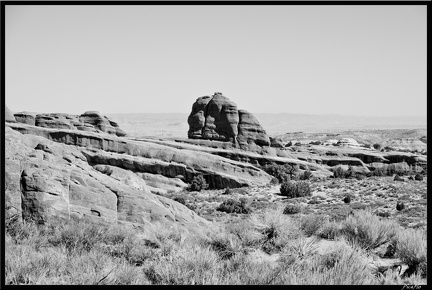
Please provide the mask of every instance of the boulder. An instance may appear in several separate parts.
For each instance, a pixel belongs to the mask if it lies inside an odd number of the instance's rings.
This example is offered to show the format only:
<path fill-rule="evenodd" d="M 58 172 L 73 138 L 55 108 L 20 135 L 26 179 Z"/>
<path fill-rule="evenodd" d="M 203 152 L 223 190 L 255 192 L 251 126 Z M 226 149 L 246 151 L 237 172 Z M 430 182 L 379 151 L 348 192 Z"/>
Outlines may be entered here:
<path fill-rule="evenodd" d="M 13 114 L 8 108 L 9 107 L 5 106 L 5 121 L 8 122 L 16 122 L 16 120 Z"/>
<path fill-rule="evenodd" d="M 238 110 L 236 104 L 231 101 L 220 93 L 216 92 L 212 97 L 208 96 L 204 96 L 197 99 L 193 105 L 191 113 L 188 118 L 189 129 L 188 136 L 191 139 L 203 139 L 215 141 L 229 142 L 235 145 L 240 145 L 240 148 L 248 150 L 255 146 L 270 146 L 270 139 L 266 132 L 261 126 L 256 118 L 250 113 L 244 110 Z"/>

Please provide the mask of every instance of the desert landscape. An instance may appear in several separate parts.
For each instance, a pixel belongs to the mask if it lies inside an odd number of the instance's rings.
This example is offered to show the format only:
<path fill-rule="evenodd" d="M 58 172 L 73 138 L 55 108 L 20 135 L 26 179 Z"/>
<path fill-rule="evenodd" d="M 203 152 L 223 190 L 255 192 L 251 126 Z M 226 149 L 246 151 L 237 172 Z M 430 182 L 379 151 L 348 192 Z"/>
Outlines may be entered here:
<path fill-rule="evenodd" d="M 57 113 L 12 112 L 5 107 L 5 284 L 137 284 L 141 285 L 248 284 L 290 284 L 333 285 L 337 284 L 422 285 L 427 283 L 427 139 L 426 120 L 422 118 L 369 118 L 328 115 L 253 114 L 236 106 L 235 97 L 217 93 L 190 99 L 191 112 L 175 114 L 105 114 L 95 111 L 87 111 L 80 115 Z"/>

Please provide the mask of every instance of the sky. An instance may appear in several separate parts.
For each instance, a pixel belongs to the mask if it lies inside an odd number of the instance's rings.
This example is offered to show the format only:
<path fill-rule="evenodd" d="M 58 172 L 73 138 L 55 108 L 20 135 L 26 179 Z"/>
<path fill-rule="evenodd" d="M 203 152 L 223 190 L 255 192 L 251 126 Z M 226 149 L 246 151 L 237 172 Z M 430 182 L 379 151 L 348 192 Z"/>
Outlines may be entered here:
<path fill-rule="evenodd" d="M 12 112 L 28 111 L 33 112 L 79 114 L 92 110 L 107 114 L 122 113 L 189 113 L 197 97 L 221 92 L 240 108 L 257 113 L 330 114 L 366 116 L 426 116 L 426 65 L 427 21 L 425 5 L 295 5 L 237 5 L 223 6 L 139 5 L 133 6 L 91 5 L 7 5 L 5 21 L 5 86 L 5 103 Z"/>

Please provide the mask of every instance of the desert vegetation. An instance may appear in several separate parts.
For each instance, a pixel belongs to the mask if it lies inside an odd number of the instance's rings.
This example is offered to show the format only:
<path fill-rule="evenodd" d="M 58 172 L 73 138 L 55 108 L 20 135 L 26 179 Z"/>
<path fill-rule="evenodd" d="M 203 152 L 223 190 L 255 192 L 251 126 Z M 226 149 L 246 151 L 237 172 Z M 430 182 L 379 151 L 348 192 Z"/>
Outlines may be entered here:
<path fill-rule="evenodd" d="M 213 224 L 206 232 L 194 233 L 161 227 L 152 235 L 144 238 L 119 225 L 100 224 L 88 219 L 66 219 L 53 218 L 45 225 L 12 222 L 9 216 L 6 237 L 5 284 L 116 284 L 120 285 L 135 284 L 147 285 L 158 284 L 350 284 L 426 284 L 427 250 L 425 231 L 403 228 L 394 221 L 382 219 L 368 210 L 361 210 L 348 217 L 340 224 L 318 215 L 287 215 L 285 209 L 276 206 L 219 224 Z M 409 275 L 402 277 L 389 267 L 382 273 L 365 257 L 386 242 L 395 246 L 393 256 L 407 264 Z M 338 244 L 338 248 L 321 253 L 326 241 Z"/>
<path fill-rule="evenodd" d="M 352 132 L 324 134 L 293 132 L 271 138 L 251 113 L 237 109 L 236 105 L 220 93 L 198 98 L 188 119 L 189 126 L 188 139 L 163 139 L 129 136 L 113 121 L 97 112 L 89 111 L 79 116 L 60 113 L 32 115 L 28 112 L 9 116 L 5 133 L 6 147 L 5 194 L 5 284 L 105 284 L 128 285 L 263 284 L 347 284 L 427 284 L 427 176 L 426 131 L 419 130 L 396 132 Z"/>

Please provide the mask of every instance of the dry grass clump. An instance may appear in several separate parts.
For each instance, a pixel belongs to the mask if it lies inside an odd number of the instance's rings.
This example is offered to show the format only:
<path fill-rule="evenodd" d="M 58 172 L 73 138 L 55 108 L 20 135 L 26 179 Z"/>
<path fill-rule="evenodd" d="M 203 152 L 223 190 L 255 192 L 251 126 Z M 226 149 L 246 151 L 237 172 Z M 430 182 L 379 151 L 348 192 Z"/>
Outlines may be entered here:
<path fill-rule="evenodd" d="M 341 232 L 347 239 L 352 244 L 358 245 L 362 248 L 370 250 L 375 248 L 391 240 L 396 234 L 400 230 L 400 226 L 394 221 L 380 219 L 378 216 L 374 215 L 370 209 L 360 210 L 356 211 L 345 220 L 342 227 Z"/>
<path fill-rule="evenodd" d="M 224 284 L 266 285 L 271 284 L 347 285 L 358 284 L 394 284 L 398 282 L 421 284 L 425 283 L 427 259 L 426 235 L 422 232 L 410 230 L 395 232 L 394 225 L 380 219 L 367 211 L 360 211 L 349 217 L 341 225 L 334 221 L 329 221 L 318 215 L 298 217 L 284 215 L 282 206 L 249 215 L 244 215 L 220 225 L 212 224 L 206 232 L 195 233 L 159 226 L 152 236 L 142 237 L 118 225 L 97 224 L 89 220 L 54 220 L 44 227 L 25 223 L 6 233 L 5 284 L 115 284 L 119 285 L 138 284 L 167 284 L 171 285 Z M 396 245 L 396 256 L 413 268 L 414 274 L 406 278 L 398 277 L 391 271 L 377 278 L 369 267 L 364 249 L 370 249 L 388 239 Z M 323 255 L 317 253 L 319 237 L 345 239 L 356 245 L 353 249 L 348 246 Z M 261 255 L 262 260 L 257 260 L 253 253 Z M 305 235 L 314 235 L 310 239 Z"/>
<path fill-rule="evenodd" d="M 397 233 L 394 239 L 396 246 L 396 254 L 409 268 L 409 272 L 414 273 L 418 272 L 422 277 L 426 277 L 427 273 L 427 240 L 426 233 L 423 231 L 411 229 L 405 229 Z"/>
<path fill-rule="evenodd" d="M 311 214 L 309 215 L 305 215 L 301 217 L 299 221 L 300 223 L 300 227 L 303 232 L 306 236 L 310 236 L 315 234 L 316 233 L 320 230 L 322 226 L 329 222 L 329 217 L 325 215 L 317 214 Z"/>

